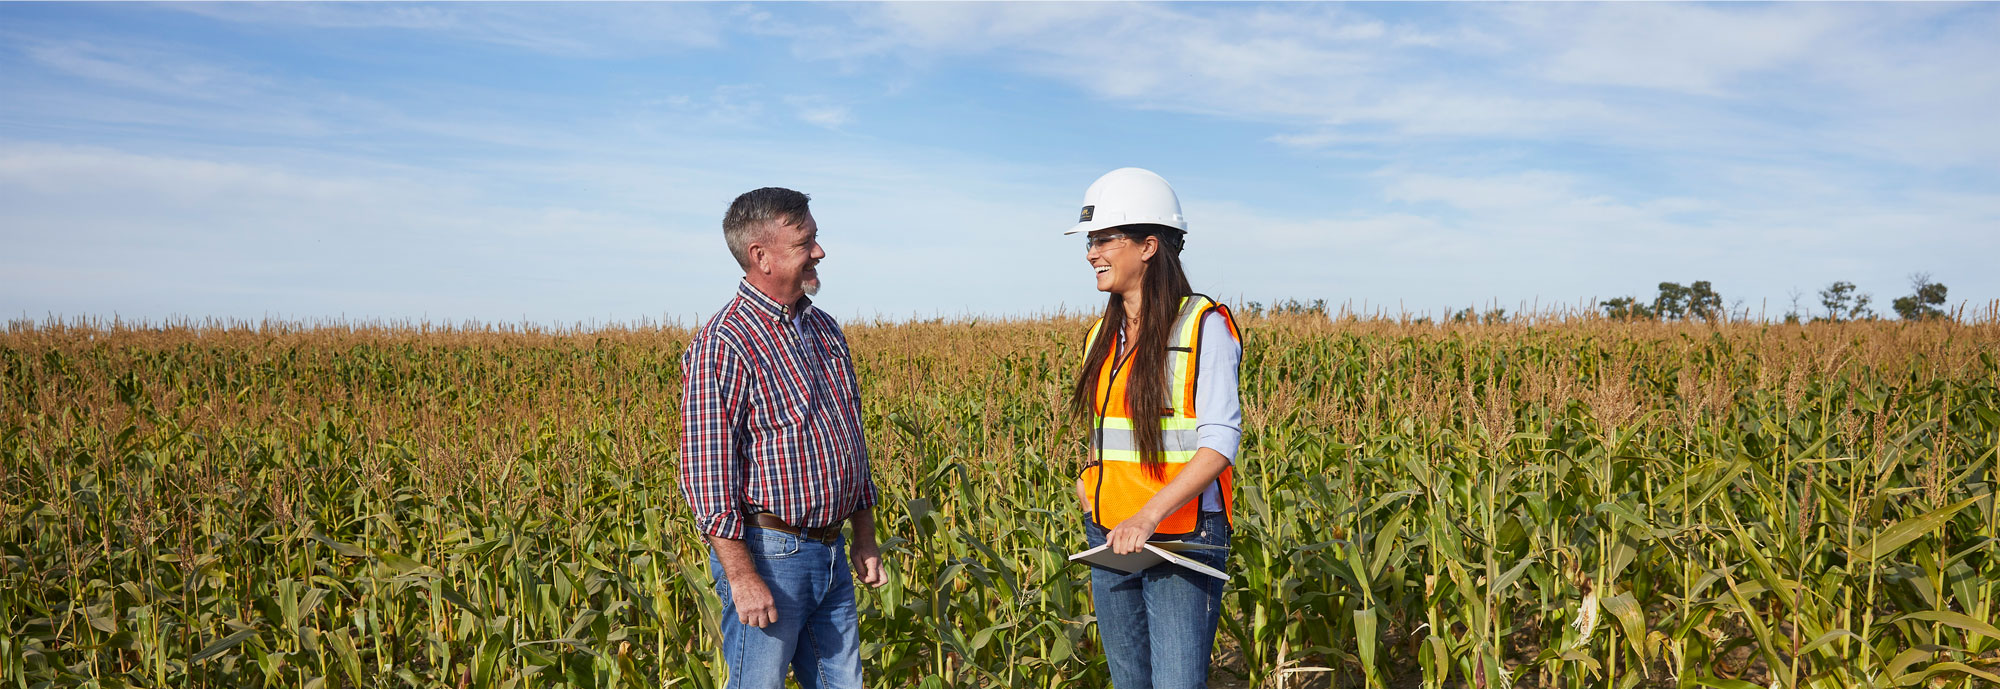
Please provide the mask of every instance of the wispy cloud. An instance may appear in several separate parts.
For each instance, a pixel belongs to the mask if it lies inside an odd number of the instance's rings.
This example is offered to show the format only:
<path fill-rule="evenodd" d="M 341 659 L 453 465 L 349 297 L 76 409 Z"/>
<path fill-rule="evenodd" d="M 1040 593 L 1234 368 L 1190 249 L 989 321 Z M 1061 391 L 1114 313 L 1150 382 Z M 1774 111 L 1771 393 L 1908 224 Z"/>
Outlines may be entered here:
<path fill-rule="evenodd" d="M 2000 62 L 2000 44 L 1979 38 L 2000 29 L 1993 12 L 1960 8 L 1793 4 L 1736 6 L 1662 4 L 1463 6 L 1451 13 L 1382 12 L 1300 5 L 1240 9 L 1170 5 L 939 5 L 894 3 L 858 7 L 852 28 L 788 25 L 772 19 L 763 30 L 794 37 L 800 57 L 843 60 L 890 59 L 921 65 L 949 59 L 987 59 L 1066 82 L 1090 95 L 1134 106 L 1273 123 L 1273 142 L 1309 148 L 1431 138 L 1585 141 L 1656 152 L 1701 147 L 1846 154 L 1921 165 L 1962 165 L 2000 149 L 2000 135 L 1973 122 L 2000 108 L 2000 77 L 1985 66 Z M 1940 14 L 1964 14 L 1945 23 L 1961 29 L 1933 30 Z"/>
<path fill-rule="evenodd" d="M 574 314 L 658 315 L 659 304 L 642 291 L 588 295 L 550 288 L 588 277 L 601 288 L 638 286 L 692 239 L 660 225 L 660 219 L 536 200 L 510 200 L 495 194 L 504 190 L 466 186 L 443 171 L 384 169 L 344 174 L 180 156 L 139 155 L 97 148 L 12 144 L 0 147 L 0 203 L 9 209 L 2 239 L 10 248 L 4 271 L 9 307 L 33 295 L 38 307 L 65 313 L 200 314 L 253 317 L 266 313 L 311 316 L 342 314 L 406 317 L 560 320 Z M 727 282 L 727 271 L 688 266 L 687 274 Z"/>
<path fill-rule="evenodd" d="M 1755 80 L 1810 65 L 1818 49 L 1870 19 L 1869 14 L 1821 5 L 1723 7 L 1712 5 L 1651 4 L 1617 8 L 1583 5 L 1504 8 L 1498 16 L 1511 20 L 1529 54 L 1548 50 L 1541 67 L 1542 75 L 1554 81 L 1672 91 L 1703 96 L 1745 96 Z"/>
<path fill-rule="evenodd" d="M 1204 291 L 1250 298 L 1336 296 L 1421 307 L 1643 293 L 1660 280 L 1714 280 L 1728 297 L 1781 294 L 1843 278 L 1884 293 L 1912 270 L 1933 270 L 1959 297 L 1995 294 L 1985 257 L 2000 253 L 1999 137 L 1983 121 L 2000 106 L 1999 12 L 1977 5 L 1475 5 L 889 4 L 859 5 L 230 4 L 0 12 L 31 16 L 0 41 L 0 158 L 0 312 L 364 315 L 546 319 L 697 313 L 735 279 L 716 231 L 722 208 L 741 190 L 776 184 L 812 192 L 829 250 L 827 304 L 847 313 L 1016 312 L 1099 300 L 1062 224 L 1093 174 L 1134 162 L 1170 172 L 1198 226 L 1187 261 Z M 182 12 L 162 29 L 134 30 L 119 13 Z M 1053 105 L 1086 111 L 1073 132 L 1039 114 Z M 437 72 L 387 67 L 414 54 L 437 60 Z M 940 112 L 940 100 L 1005 96 Z"/>
<path fill-rule="evenodd" d="M 854 120 L 850 107 L 829 102 L 822 98 L 793 96 L 786 99 L 787 103 L 791 106 L 800 120 L 817 127 L 832 130 L 840 130 Z"/>
<path fill-rule="evenodd" d="M 1470 176 L 1386 167 L 1365 179 L 1382 202 L 1324 218 L 1303 218 L 1229 200 L 1186 198 L 1186 205 L 1200 210 L 1205 227 L 1229 229 L 1223 239 L 1191 238 L 1198 251 L 1190 266 L 1225 267 L 1202 276 L 1220 292 L 1259 300 L 1303 294 L 1335 296 L 1378 307 L 1430 312 L 1496 301 L 1501 307 L 1651 293 L 1658 281 L 1712 280 L 1724 296 L 1753 309 L 1796 288 L 1811 291 L 1835 280 L 1852 280 L 1885 297 L 1902 287 L 1905 273 L 1931 270 L 1950 284 L 1971 287 L 1967 297 L 1986 295 L 1985 257 L 2000 251 L 2000 238 L 1987 230 L 2000 218 L 2000 193 L 1875 200 L 1840 194 L 1834 180 L 1815 180 L 1811 169 L 1785 171 L 1784 180 L 1802 185 L 1811 202 L 1788 196 L 1759 201 L 1616 191 L 1594 176 L 1551 169 Z"/>
<path fill-rule="evenodd" d="M 122 41 L 46 38 L 16 35 L 11 41 L 20 53 L 37 65 L 66 76 L 120 89 L 209 101 L 227 101 L 241 99 L 269 86 L 274 80 L 195 55 L 180 47 Z"/>
<path fill-rule="evenodd" d="M 225 3 L 174 3 L 170 7 L 228 21 L 332 30 L 397 30 L 456 38 L 558 56 L 577 57 L 604 57 L 649 54 L 695 47 L 719 46 L 725 31 L 715 8 L 691 3 L 511 3 L 470 5 L 319 2 Z"/>

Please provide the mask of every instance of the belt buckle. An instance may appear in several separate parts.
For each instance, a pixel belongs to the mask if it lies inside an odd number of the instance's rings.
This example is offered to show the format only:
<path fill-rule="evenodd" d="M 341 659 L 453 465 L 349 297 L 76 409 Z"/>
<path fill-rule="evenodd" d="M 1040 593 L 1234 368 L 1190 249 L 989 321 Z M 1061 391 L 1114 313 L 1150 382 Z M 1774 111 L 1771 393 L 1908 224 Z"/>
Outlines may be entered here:
<path fill-rule="evenodd" d="M 840 530 L 841 522 L 836 522 L 833 524 L 821 527 L 814 530 L 807 530 L 802 532 L 803 535 L 826 544 L 833 544 L 840 536 Z M 819 531 L 823 536 L 812 536 L 813 531 Z"/>

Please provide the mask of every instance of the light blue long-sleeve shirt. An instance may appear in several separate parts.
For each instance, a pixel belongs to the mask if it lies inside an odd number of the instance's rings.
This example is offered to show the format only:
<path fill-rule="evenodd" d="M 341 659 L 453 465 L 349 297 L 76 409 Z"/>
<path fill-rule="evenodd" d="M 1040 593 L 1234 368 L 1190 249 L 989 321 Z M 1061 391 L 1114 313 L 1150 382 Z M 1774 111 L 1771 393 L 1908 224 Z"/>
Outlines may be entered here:
<path fill-rule="evenodd" d="M 1203 317 L 1201 342 L 1197 364 L 1195 406 L 1200 447 L 1214 449 L 1233 463 L 1240 449 L 1242 416 L 1239 389 L 1239 374 L 1242 351 L 1241 345 L 1231 334 L 1225 319 L 1220 313 L 1211 312 Z M 1223 510 L 1219 482 L 1211 482 L 1200 497 L 1201 510 L 1213 512 Z"/>

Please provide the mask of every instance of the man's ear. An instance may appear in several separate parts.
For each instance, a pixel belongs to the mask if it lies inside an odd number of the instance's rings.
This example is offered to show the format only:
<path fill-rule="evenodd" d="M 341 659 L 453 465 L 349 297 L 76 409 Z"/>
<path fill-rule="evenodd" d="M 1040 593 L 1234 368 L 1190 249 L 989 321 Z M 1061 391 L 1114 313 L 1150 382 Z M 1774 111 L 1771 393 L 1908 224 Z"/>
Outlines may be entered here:
<path fill-rule="evenodd" d="M 747 262 L 746 270 L 750 272 L 767 272 L 767 263 L 768 253 L 763 245 L 758 242 L 754 242 L 745 247 L 745 255 Z"/>

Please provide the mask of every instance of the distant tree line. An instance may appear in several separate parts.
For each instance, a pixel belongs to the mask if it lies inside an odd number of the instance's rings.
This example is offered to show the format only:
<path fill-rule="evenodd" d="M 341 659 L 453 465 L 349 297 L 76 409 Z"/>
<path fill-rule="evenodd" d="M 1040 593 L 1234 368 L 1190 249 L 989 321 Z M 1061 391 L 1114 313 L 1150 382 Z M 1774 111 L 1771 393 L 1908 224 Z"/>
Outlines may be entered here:
<path fill-rule="evenodd" d="M 1697 281 L 1685 286 L 1672 282 L 1661 282 L 1655 297 L 1649 303 L 1631 295 L 1610 299 L 1600 305 L 1607 317 L 1615 319 L 1678 320 L 1692 319 L 1713 320 L 1723 315 L 1723 300 L 1708 281 Z M 1816 316 L 1800 309 L 1799 300 L 1802 294 L 1795 291 L 1792 295 L 1792 307 L 1784 317 L 1787 324 L 1810 320 L 1816 322 L 1837 322 L 1878 318 L 1871 306 L 1872 295 L 1860 292 L 1853 282 L 1836 280 L 1818 293 L 1824 312 Z M 1893 300 L 1892 305 L 1898 317 L 1908 321 L 1943 317 L 1947 286 L 1933 281 L 1929 273 L 1916 273 L 1909 276 L 1912 294 Z"/>
<path fill-rule="evenodd" d="M 1693 319 L 1711 320 L 1722 316 L 1723 303 L 1720 294 L 1714 291 L 1710 282 L 1703 280 L 1685 286 L 1672 282 L 1659 283 L 1657 296 L 1649 303 L 1639 301 L 1633 296 L 1614 298 L 1601 305 L 1608 317 L 1616 319 L 1653 319 L 1670 320 Z"/>
<path fill-rule="evenodd" d="M 1729 309 L 1710 281 L 1703 280 L 1684 285 L 1673 282 L 1660 282 L 1655 297 L 1644 301 L 1635 296 L 1616 297 L 1598 304 L 1608 318 L 1623 320 L 1716 320 L 1734 313 L 1739 320 L 1749 318 L 1740 299 Z M 1872 307 L 1873 295 L 1860 292 L 1853 282 L 1836 280 L 1818 293 L 1824 312 L 1816 315 L 1800 308 L 1802 293 L 1791 293 L 1791 307 L 1784 317 L 1785 322 L 1839 322 L 1879 318 Z M 1891 306 L 1900 319 L 1919 320 L 1945 317 L 1947 286 L 1933 281 L 1929 273 L 1916 273 L 1909 276 L 1912 294 L 1894 299 Z M 1307 301 L 1284 299 L 1267 304 L 1254 301 L 1246 302 L 1241 310 L 1248 316 L 1329 315 L 1325 299 Z M 1506 310 L 1495 307 L 1482 313 L 1468 307 L 1450 314 L 1449 321 L 1456 323 L 1505 323 L 1509 319 Z M 1429 317 L 1417 319 L 1420 324 L 1429 322 Z"/>
<path fill-rule="evenodd" d="M 1326 300 L 1318 299 L 1307 302 L 1293 299 L 1275 300 L 1267 307 L 1262 303 L 1254 301 L 1247 302 L 1241 310 L 1250 316 L 1315 315 L 1325 317 L 1328 313 Z"/>

